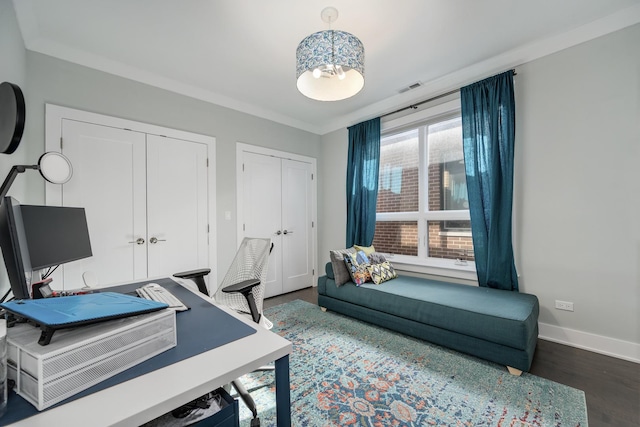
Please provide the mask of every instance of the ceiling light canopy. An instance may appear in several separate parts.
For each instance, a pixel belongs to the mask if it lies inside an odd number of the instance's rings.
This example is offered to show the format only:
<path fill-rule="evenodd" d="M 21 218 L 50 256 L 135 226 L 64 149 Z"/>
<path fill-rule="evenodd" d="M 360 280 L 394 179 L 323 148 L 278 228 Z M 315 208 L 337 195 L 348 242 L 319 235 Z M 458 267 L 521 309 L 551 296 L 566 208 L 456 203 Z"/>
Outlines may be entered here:
<path fill-rule="evenodd" d="M 330 29 L 314 33 L 302 40 L 298 46 L 296 53 L 297 65 L 296 70 L 298 90 L 304 95 L 315 100 L 326 101 L 335 101 L 348 98 L 358 93 L 364 87 L 364 47 L 361 41 L 355 36 L 347 32 Z M 337 19 L 338 11 L 332 7 L 326 7 L 321 14 L 322 20 L 330 24 Z"/>

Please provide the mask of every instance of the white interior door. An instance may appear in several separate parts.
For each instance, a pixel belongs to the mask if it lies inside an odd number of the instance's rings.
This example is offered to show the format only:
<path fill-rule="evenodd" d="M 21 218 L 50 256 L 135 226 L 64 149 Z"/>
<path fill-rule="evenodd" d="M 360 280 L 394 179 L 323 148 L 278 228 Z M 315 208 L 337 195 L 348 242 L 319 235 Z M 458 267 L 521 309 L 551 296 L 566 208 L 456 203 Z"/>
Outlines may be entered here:
<path fill-rule="evenodd" d="M 283 232 L 282 239 L 283 263 L 282 267 L 283 275 L 283 292 L 289 292 L 312 286 L 313 282 L 312 220 L 312 188 L 311 181 L 312 177 L 311 164 L 305 162 L 282 159 L 282 224 Z"/>
<path fill-rule="evenodd" d="M 62 265 L 64 290 L 83 287 L 82 273 L 89 270 L 94 272 L 100 283 L 116 283 L 146 277 L 147 244 L 136 244 L 135 241 L 146 242 L 145 157 L 145 135 L 142 133 L 70 120 L 62 120 L 62 151 L 70 160 L 73 166 L 73 179 L 62 186 L 62 203 L 66 206 L 84 207 L 86 212 L 93 257 Z M 54 280 L 53 287 L 60 290 L 63 286 Z"/>
<path fill-rule="evenodd" d="M 243 158 L 242 193 L 243 207 L 243 215 L 241 219 L 243 226 L 243 237 L 254 237 L 271 238 L 274 246 L 269 259 L 268 274 L 265 286 L 265 298 L 283 293 L 282 284 L 282 236 L 281 220 L 282 216 L 281 203 L 281 162 L 279 158 L 252 153 L 244 153 Z"/>
<path fill-rule="evenodd" d="M 148 277 L 171 275 L 176 272 L 206 267 L 208 264 L 208 230 L 207 145 L 147 134 L 147 150 L 148 260 Z"/>
<path fill-rule="evenodd" d="M 216 223 L 215 172 L 211 172 L 215 166 L 215 138 L 203 135 L 47 104 L 45 117 L 46 131 L 45 148 L 49 151 L 61 151 L 70 158 L 74 171 L 72 179 L 65 185 L 46 184 L 45 200 L 48 205 L 77 206 L 86 208 L 93 257 L 64 265 L 54 272 L 54 289 L 74 289 L 82 286 L 82 273 L 93 270 L 99 283 L 104 285 L 166 275 L 182 270 L 211 266 L 216 257 L 215 239 L 208 236 L 216 230 L 207 225 Z M 217 284 L 215 274 L 209 277 L 214 290 Z M 155 237 L 153 244 L 148 242 Z"/>
<path fill-rule="evenodd" d="M 265 291 L 265 298 L 311 286 L 313 285 L 314 268 L 313 257 L 313 214 L 312 163 L 287 159 L 275 156 L 244 151 L 242 155 L 242 200 L 242 210 L 240 219 L 242 223 L 241 237 L 271 237 L 274 246 L 269 259 L 268 276 Z"/>

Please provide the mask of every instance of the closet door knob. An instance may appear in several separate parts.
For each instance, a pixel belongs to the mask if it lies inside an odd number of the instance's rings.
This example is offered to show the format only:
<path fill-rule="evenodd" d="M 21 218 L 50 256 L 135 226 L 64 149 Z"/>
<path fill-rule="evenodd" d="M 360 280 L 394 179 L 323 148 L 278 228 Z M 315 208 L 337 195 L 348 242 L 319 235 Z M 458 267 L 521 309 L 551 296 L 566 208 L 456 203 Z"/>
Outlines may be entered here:
<path fill-rule="evenodd" d="M 274 234 L 279 235 L 283 234 L 281 233 L 283 232 L 279 230 Z M 285 233 L 286 235 L 286 232 Z"/>
<path fill-rule="evenodd" d="M 142 238 L 138 238 L 137 240 L 128 242 L 129 243 L 136 243 L 137 245 L 141 245 L 145 243 L 145 240 Z"/>
<path fill-rule="evenodd" d="M 292 234 L 293 232 L 294 231 L 289 231 L 285 229 L 283 232 L 283 234 Z"/>
<path fill-rule="evenodd" d="M 158 239 L 155 237 L 151 237 L 150 239 L 150 243 L 153 244 L 154 244 L 160 241 L 166 241 L 166 239 Z"/>

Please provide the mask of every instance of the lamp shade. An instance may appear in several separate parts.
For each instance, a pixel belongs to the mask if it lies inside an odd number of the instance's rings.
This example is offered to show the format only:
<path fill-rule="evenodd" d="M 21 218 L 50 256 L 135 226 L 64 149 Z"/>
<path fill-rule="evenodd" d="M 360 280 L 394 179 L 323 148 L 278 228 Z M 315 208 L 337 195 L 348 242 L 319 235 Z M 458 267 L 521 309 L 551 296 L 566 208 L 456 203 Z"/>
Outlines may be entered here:
<path fill-rule="evenodd" d="M 73 174 L 73 171 L 71 163 L 67 157 L 60 153 L 52 151 L 43 154 L 40 158 L 38 162 L 40 173 L 46 181 L 56 184 L 65 184 L 70 180 Z"/>
<path fill-rule="evenodd" d="M 348 32 L 333 30 L 327 30 L 314 33 L 302 40 L 298 46 L 296 53 L 297 64 L 296 68 L 297 82 L 297 88 L 304 95 L 315 100 L 326 101 L 335 101 L 348 98 L 358 93 L 364 87 L 364 46 L 358 38 Z"/>

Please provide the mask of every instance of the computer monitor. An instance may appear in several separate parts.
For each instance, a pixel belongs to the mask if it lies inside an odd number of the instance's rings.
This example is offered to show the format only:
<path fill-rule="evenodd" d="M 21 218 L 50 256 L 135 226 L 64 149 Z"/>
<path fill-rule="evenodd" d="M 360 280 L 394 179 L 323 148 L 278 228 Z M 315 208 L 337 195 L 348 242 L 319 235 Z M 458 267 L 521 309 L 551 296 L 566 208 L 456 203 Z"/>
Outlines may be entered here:
<path fill-rule="evenodd" d="M 12 292 L 16 299 L 30 299 L 29 284 L 26 275 L 32 271 L 30 264 L 21 212 L 20 205 L 17 201 L 11 197 L 5 197 L 0 204 L 0 245 Z"/>
<path fill-rule="evenodd" d="M 83 208 L 28 205 L 21 205 L 12 197 L 5 197 L 0 206 L 0 243 L 13 295 L 17 299 L 29 299 L 31 294 L 30 289 L 32 272 L 38 270 L 93 256 L 91 248 L 85 212 Z"/>
<path fill-rule="evenodd" d="M 30 205 L 20 205 L 21 213 L 31 269 L 38 270 L 93 256 L 92 252 L 85 212 L 85 208 Z"/>

